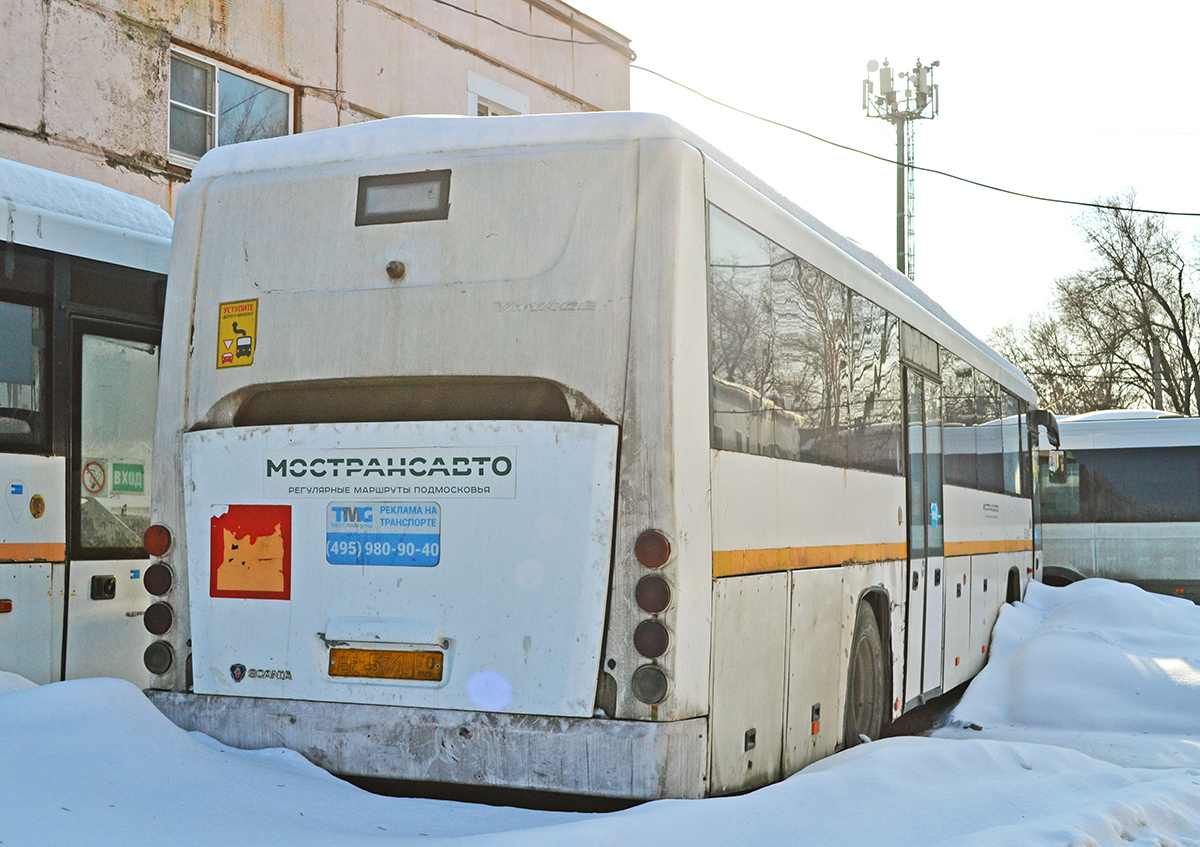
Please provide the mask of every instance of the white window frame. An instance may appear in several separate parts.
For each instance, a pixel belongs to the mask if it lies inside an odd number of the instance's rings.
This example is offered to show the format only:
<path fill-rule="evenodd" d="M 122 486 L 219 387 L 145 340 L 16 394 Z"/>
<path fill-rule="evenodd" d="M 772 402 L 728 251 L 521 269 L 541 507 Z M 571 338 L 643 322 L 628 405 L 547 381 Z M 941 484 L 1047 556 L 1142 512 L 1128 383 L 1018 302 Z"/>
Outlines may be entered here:
<path fill-rule="evenodd" d="M 468 71 L 467 87 L 468 91 L 467 116 L 478 116 L 480 106 L 486 107 L 489 115 L 514 115 L 530 113 L 530 97 L 483 76 L 473 71 Z"/>
<path fill-rule="evenodd" d="M 287 96 L 287 136 L 294 133 L 295 90 L 270 78 L 255 74 L 173 44 L 170 49 L 170 58 L 179 58 L 193 64 L 206 66 L 211 69 L 213 84 L 213 113 L 198 109 L 188 104 L 170 99 L 170 87 L 168 83 L 168 111 L 175 106 L 196 114 L 204 115 L 209 119 L 212 144 L 208 149 L 215 147 L 219 138 L 218 113 L 220 106 L 220 71 L 238 76 L 265 87 L 279 91 Z M 199 159 L 171 150 L 168 125 L 168 162 L 191 169 Z"/>

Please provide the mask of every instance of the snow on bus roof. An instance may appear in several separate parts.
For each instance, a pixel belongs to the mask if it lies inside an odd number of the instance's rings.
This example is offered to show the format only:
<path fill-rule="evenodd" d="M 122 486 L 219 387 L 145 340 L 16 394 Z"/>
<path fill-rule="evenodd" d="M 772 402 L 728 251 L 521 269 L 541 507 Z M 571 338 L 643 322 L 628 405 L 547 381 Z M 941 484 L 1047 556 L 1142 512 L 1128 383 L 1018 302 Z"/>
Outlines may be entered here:
<path fill-rule="evenodd" d="M 1065 451 L 1191 447 L 1200 446 L 1200 419 L 1152 409 L 1105 410 L 1058 418 L 1061 447 Z"/>
<path fill-rule="evenodd" d="M 96 183 L 0 158 L 0 200 L 130 230 L 148 235 L 171 238 L 173 223 L 167 212 L 154 203 Z"/>
<path fill-rule="evenodd" d="M 1070 416 L 1059 416 L 1057 419 L 1059 423 L 1129 421 L 1138 421 L 1181 418 L 1186 416 L 1177 413 L 1153 409 L 1111 409 L 1094 411 Z"/>
<path fill-rule="evenodd" d="M 1036 394 L 1022 372 L 966 329 L 906 276 L 853 240 L 839 234 L 689 130 L 663 115 L 632 112 L 591 112 L 585 113 L 499 117 L 483 119 L 459 116 L 407 116 L 222 147 L 209 151 L 193 169 L 193 182 L 239 173 L 310 167 L 356 160 L 366 161 L 401 152 L 412 154 L 431 154 L 473 150 L 673 138 L 685 141 L 738 177 L 894 287 L 988 359 L 1032 400 Z"/>
<path fill-rule="evenodd" d="M 0 158 L 0 205 L 5 217 L 0 239 L 55 252 L 161 273 L 167 271 L 173 223 L 167 212 L 149 201 L 85 180 Z"/>

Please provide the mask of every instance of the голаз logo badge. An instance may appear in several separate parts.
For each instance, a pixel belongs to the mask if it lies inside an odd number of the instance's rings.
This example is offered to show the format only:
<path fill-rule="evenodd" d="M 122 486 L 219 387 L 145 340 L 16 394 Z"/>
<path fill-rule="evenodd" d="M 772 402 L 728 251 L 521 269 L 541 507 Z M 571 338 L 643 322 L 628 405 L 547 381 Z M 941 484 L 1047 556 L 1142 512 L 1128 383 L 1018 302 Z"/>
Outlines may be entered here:
<path fill-rule="evenodd" d="M 232 678 L 235 683 L 240 683 L 245 678 L 247 670 L 243 664 L 237 663 L 239 664 L 233 664 L 230 668 L 230 673 Z"/>

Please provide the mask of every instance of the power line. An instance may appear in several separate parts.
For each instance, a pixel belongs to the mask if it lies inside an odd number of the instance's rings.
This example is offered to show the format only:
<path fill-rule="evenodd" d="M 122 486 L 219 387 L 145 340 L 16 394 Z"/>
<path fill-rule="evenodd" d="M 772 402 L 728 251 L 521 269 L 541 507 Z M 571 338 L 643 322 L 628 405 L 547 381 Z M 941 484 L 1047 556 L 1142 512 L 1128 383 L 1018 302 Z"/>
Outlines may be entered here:
<path fill-rule="evenodd" d="M 982 188 L 1031 200 L 1099 209 L 1169 216 L 1200 217 L 1200 212 L 1183 212 L 1145 209 L 1084 201 L 1068 200 L 1025 193 L 989 184 L 940 170 L 908 163 L 903 166 L 921 172 L 934 174 Z M 751 118 L 807 137 L 831 146 L 896 166 L 897 161 L 822 137 L 799 128 L 756 114 L 721 101 L 652 69 L 632 63 L 630 67 L 650 74 L 688 91 L 714 104 Z"/>

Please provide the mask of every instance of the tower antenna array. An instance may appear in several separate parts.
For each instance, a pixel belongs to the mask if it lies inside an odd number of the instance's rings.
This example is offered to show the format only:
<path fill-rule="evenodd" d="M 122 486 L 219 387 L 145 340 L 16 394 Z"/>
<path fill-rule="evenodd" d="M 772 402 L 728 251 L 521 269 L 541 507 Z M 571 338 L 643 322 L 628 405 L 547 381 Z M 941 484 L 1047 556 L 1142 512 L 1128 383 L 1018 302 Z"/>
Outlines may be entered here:
<path fill-rule="evenodd" d="M 867 63 L 868 76 L 863 82 L 863 108 L 869 117 L 879 118 L 894 123 L 896 131 L 896 197 L 897 205 L 896 236 L 897 268 L 911 278 L 915 277 L 914 222 L 915 201 L 914 168 L 914 132 L 916 119 L 933 119 L 938 114 L 938 86 L 932 82 L 933 69 L 940 65 L 939 60 L 925 66 L 918 59 L 913 69 L 895 75 L 886 58 L 881 65 L 873 59 Z M 905 81 L 903 92 L 897 88 L 896 76 Z M 877 82 L 871 79 L 876 74 Z"/>

